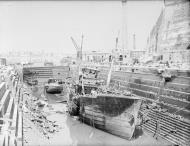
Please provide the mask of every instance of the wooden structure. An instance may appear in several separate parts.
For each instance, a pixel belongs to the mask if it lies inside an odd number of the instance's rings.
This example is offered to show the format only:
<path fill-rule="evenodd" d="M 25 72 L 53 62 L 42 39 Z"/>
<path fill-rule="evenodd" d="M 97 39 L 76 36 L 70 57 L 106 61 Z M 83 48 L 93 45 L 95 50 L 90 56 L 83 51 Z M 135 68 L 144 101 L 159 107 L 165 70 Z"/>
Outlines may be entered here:
<path fill-rule="evenodd" d="M 15 77 L 13 77 L 9 85 L 11 89 L 7 89 L 6 87 L 6 83 L 4 82 L 3 81 L 0 85 L 0 94 L 1 92 L 0 99 L 0 145 L 3 146 L 15 146 L 17 145 L 22 146 L 23 144 L 23 126 L 22 111 L 19 105 L 21 100 L 20 97 L 20 88 L 18 88 L 19 79 Z"/>
<path fill-rule="evenodd" d="M 0 58 L 0 66 L 6 66 L 7 65 L 6 58 Z"/>

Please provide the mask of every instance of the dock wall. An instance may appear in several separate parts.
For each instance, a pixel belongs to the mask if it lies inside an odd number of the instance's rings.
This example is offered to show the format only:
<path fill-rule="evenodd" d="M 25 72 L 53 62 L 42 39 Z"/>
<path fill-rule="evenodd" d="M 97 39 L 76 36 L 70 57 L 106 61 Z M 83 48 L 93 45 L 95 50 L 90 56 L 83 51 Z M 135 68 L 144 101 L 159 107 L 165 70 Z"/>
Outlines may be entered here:
<path fill-rule="evenodd" d="M 17 145 L 22 146 L 23 144 L 23 136 L 22 132 L 23 128 L 22 113 L 22 111 L 19 106 L 20 105 L 19 86 L 18 87 L 19 82 L 19 78 L 15 76 L 14 76 L 7 81 L 0 84 L 0 145 L 3 146 L 15 146 Z"/>
<path fill-rule="evenodd" d="M 117 71 L 113 71 L 111 78 L 110 86 L 114 86 L 114 88 L 121 90 L 127 90 L 131 91 L 135 95 L 141 97 L 143 100 L 140 111 L 140 115 L 143 115 L 143 120 L 149 122 L 145 122 L 142 126 L 143 128 L 153 134 L 163 138 L 175 144 L 184 145 L 188 145 L 190 137 L 190 70 L 179 70 L 171 69 L 163 70 L 163 72 L 167 72 L 171 77 L 170 81 L 165 81 L 163 74 L 155 68 L 149 68 L 127 67 L 122 67 Z M 56 76 L 56 72 L 53 74 L 53 68 L 49 67 L 41 68 L 30 68 L 33 72 L 38 72 L 38 78 L 45 79 Z M 77 76 L 76 67 L 71 69 L 59 67 L 62 72 L 63 72 L 63 76 L 71 76 L 75 79 Z M 107 80 L 108 70 L 110 68 L 102 66 L 100 69 L 99 79 Z M 151 106 L 157 102 L 158 109 L 151 108 Z M 27 80 L 27 74 L 23 77 Z M 26 71 L 25 67 L 22 71 Z M 156 127 L 160 127 L 159 129 Z"/>
<path fill-rule="evenodd" d="M 30 80 L 33 79 L 38 79 L 43 82 L 43 81 L 47 81 L 47 79 L 52 78 L 57 78 L 64 79 L 69 76 L 70 69 L 69 66 L 55 66 L 51 67 L 29 67 L 23 68 L 23 77 L 24 81 Z"/>
<path fill-rule="evenodd" d="M 115 71 L 112 73 L 110 86 L 113 86 L 118 89 L 123 90 L 129 90 L 134 94 L 141 97 L 143 99 L 143 103 L 141 107 L 141 114 L 146 115 L 145 117 L 150 121 L 143 125 L 143 128 L 149 131 L 154 134 L 156 134 L 173 143 L 181 145 L 188 145 L 190 141 L 189 142 L 190 136 L 190 71 L 184 71 L 168 69 L 167 71 L 171 76 L 171 80 L 165 83 L 162 76 L 157 69 L 149 68 L 121 68 L 121 71 Z M 106 81 L 108 73 L 108 69 L 102 67 L 99 77 Z M 158 101 L 157 106 L 159 106 L 159 109 L 151 109 L 146 105 L 151 105 Z M 158 132 L 157 126 L 160 127 Z"/>

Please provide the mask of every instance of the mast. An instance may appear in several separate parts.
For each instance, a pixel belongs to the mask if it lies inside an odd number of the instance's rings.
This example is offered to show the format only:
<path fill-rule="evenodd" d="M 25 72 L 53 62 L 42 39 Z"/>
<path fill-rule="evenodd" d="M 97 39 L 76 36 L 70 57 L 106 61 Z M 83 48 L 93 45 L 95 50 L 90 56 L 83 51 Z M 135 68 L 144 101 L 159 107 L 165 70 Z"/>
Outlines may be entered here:
<path fill-rule="evenodd" d="M 115 59 L 116 55 L 115 53 L 117 52 L 113 51 L 112 52 L 112 60 L 109 72 L 108 74 L 106 86 L 109 87 L 110 82 L 111 78 L 112 71 Z M 116 40 L 115 50 L 117 50 L 118 40 L 119 35 L 118 37 L 117 35 Z"/>
<path fill-rule="evenodd" d="M 80 49 L 81 55 L 81 59 L 80 57 L 81 61 L 83 57 L 82 54 L 83 43 L 83 39 L 84 37 L 82 33 L 81 45 Z"/>
<path fill-rule="evenodd" d="M 106 86 L 109 87 L 110 82 L 111 78 L 111 75 L 114 62 L 114 57 L 112 57 L 112 60 L 110 68 L 108 75 L 107 82 Z"/>
<path fill-rule="evenodd" d="M 133 50 L 136 50 L 136 37 L 134 33 L 133 36 Z"/>
<path fill-rule="evenodd" d="M 127 46 L 128 45 L 127 38 L 127 0 L 122 0 L 122 50 L 125 51 L 128 49 Z"/>

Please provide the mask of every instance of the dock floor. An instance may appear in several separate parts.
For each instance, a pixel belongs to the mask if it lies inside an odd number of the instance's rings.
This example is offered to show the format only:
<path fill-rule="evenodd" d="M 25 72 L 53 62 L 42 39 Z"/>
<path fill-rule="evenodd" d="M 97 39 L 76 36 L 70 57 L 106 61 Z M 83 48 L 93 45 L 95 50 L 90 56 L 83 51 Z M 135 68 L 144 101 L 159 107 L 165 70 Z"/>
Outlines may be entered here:
<path fill-rule="evenodd" d="M 97 145 L 100 146 L 105 145 L 103 146 L 119 145 L 132 146 L 141 145 L 146 146 L 151 145 L 149 146 L 171 145 L 167 142 L 162 140 L 157 140 L 152 137 L 152 136 L 145 132 L 139 138 L 129 141 L 110 134 L 87 125 L 77 120 L 76 117 L 70 117 L 66 112 L 66 104 L 60 103 L 52 104 L 51 105 L 52 107 L 50 111 L 48 108 L 44 108 L 45 112 L 49 113 L 48 114 L 47 119 L 52 120 L 50 121 L 55 121 L 59 128 L 59 131 L 55 133 L 51 134 L 49 134 L 49 139 L 46 138 L 31 121 L 27 118 L 27 114 L 24 114 L 24 145 L 28 146 L 35 145 L 40 146 L 51 145 L 55 146 L 62 145 L 79 146 L 79 145 L 83 146 L 88 145 L 88 146 L 93 145 L 93 146 Z"/>

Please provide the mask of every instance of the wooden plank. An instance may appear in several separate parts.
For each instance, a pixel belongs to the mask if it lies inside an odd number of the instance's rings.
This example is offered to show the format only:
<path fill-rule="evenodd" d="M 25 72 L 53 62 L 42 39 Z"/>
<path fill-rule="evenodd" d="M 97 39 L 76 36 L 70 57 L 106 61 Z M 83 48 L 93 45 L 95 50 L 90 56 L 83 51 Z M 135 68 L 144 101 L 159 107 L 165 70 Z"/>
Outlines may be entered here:
<path fill-rule="evenodd" d="M 4 146 L 9 146 L 9 138 L 8 131 L 5 132 L 5 137 Z M 7 128 L 7 130 L 8 130 L 8 129 Z"/>
<path fill-rule="evenodd" d="M 95 127 L 96 128 L 105 129 L 105 124 L 101 122 L 94 120 L 94 124 L 93 121 L 89 118 L 85 117 L 81 115 L 80 114 L 80 118 L 81 122 L 83 122 L 87 124 Z M 93 124 L 95 125 L 92 125 Z"/>
<path fill-rule="evenodd" d="M 189 139 L 190 135 L 189 137 L 189 133 L 185 133 L 185 132 L 182 133 L 183 130 L 180 130 L 179 127 L 171 126 L 170 124 L 166 123 L 162 120 L 160 120 L 160 126 L 161 130 L 168 132 L 168 133 L 172 130 L 177 130 L 175 134 L 177 137 L 182 137 L 180 138 L 185 140 Z M 155 127 L 156 129 L 156 121 L 152 120 L 151 121 L 145 124 L 145 125 L 149 125 L 150 127 L 150 125 Z"/>
<path fill-rule="evenodd" d="M 127 131 L 128 131 L 127 127 L 121 127 L 117 125 L 115 125 L 115 127 L 112 125 L 108 125 L 110 124 L 104 125 L 106 124 L 99 121 L 93 120 L 91 118 L 87 118 L 85 115 L 85 117 L 81 117 L 81 120 L 85 120 L 83 121 L 89 125 L 93 126 L 92 124 L 94 121 L 94 126 L 97 128 L 101 129 L 112 134 L 125 138 L 129 139 L 127 138 L 129 138 L 127 135 Z"/>
<path fill-rule="evenodd" d="M 166 117 L 160 118 L 160 113 L 158 118 L 158 114 L 153 113 L 151 117 L 152 118 L 155 120 L 151 121 L 144 125 L 143 126 L 147 127 L 146 124 L 147 126 L 148 124 L 148 128 L 153 126 L 155 130 L 156 121 L 159 119 L 161 120 L 160 123 L 161 124 L 163 128 L 161 129 L 164 131 L 166 131 L 166 133 L 170 131 L 171 130 L 177 129 L 175 130 L 177 130 L 177 134 L 176 132 L 175 136 L 177 139 L 181 139 L 184 143 L 184 141 L 188 141 L 190 136 L 189 135 L 190 133 L 189 132 L 190 128 L 186 127 L 187 125 L 186 126 L 181 124 L 177 122 L 172 121 L 172 119 L 169 119 L 167 120 L 168 117 Z M 154 116 L 156 115 L 157 117 Z"/>
<path fill-rule="evenodd" d="M 161 130 L 160 133 L 158 133 L 159 136 L 163 138 L 164 136 L 165 138 L 165 139 L 173 143 L 177 144 L 181 143 L 181 144 L 185 145 L 189 144 L 186 142 L 189 140 L 180 139 L 182 138 L 176 137 L 175 133 L 173 136 L 173 134 L 169 134 L 166 138 L 165 134 L 166 136 L 168 133 L 168 131 Z M 147 129 L 151 129 L 150 130 L 153 134 L 155 131 L 155 127 L 151 127 L 153 126 L 149 124 L 150 125 L 145 125 L 143 126 Z"/>
<path fill-rule="evenodd" d="M 160 116 L 164 118 L 174 122 L 175 123 L 179 123 L 181 125 L 185 125 L 183 126 L 189 127 L 190 123 L 190 122 L 185 121 L 181 120 L 178 119 L 171 116 L 169 112 L 163 113 L 165 112 L 159 112 L 151 110 L 149 110 L 148 113 L 151 114 L 155 115 L 155 114 Z M 141 109 L 141 113 L 142 112 L 145 110 Z"/>
<path fill-rule="evenodd" d="M 92 119 L 90 120 L 95 120 L 100 122 L 104 122 L 106 120 L 102 117 L 94 116 L 90 114 L 86 114 L 88 113 L 84 114 L 81 114 L 87 118 Z"/>
<path fill-rule="evenodd" d="M 132 136 L 131 138 L 129 134 L 128 136 L 126 132 L 128 129 L 123 129 L 123 131 L 121 131 L 122 129 L 117 130 L 112 128 L 113 129 L 109 129 L 107 128 L 104 130 L 112 134 L 120 137 L 126 139 L 131 140 Z M 110 125 L 110 127 L 111 127 L 111 126 Z"/>
<path fill-rule="evenodd" d="M 16 134 L 17 128 L 16 130 L 17 126 L 16 127 L 17 123 L 17 118 L 18 114 L 17 116 L 18 112 L 18 107 L 16 103 L 14 106 L 13 117 L 13 121 L 11 125 L 11 129 L 12 129 L 11 133 L 14 137 L 10 139 L 10 145 L 15 145 L 15 140 Z"/>
<path fill-rule="evenodd" d="M 180 120 L 174 120 L 174 118 L 169 118 L 165 116 L 164 116 L 161 114 L 157 113 L 149 112 L 148 116 L 156 121 L 158 119 L 162 120 L 162 122 L 168 124 L 168 126 L 172 124 L 173 126 L 173 128 L 178 127 L 180 128 L 181 126 L 181 131 L 182 129 L 185 133 L 186 132 L 190 134 L 190 124 L 186 125 L 185 123 L 181 122 L 178 121 Z"/>
<path fill-rule="evenodd" d="M 10 97 L 9 94 L 10 96 L 10 90 L 6 90 L 6 91 L 2 98 L 0 102 L 0 111 L 2 115 L 0 116 L 4 115 L 7 109 L 6 105 L 8 104 L 8 101 Z"/>
<path fill-rule="evenodd" d="M 6 91 L 5 81 L 4 83 L 3 81 L 0 85 L 0 100 L 1 100 L 3 96 Z"/>
<path fill-rule="evenodd" d="M 14 99 L 11 95 L 9 102 L 7 109 L 7 110 L 4 117 L 9 118 L 10 118 L 11 114 L 11 110 L 14 103 Z"/>
<path fill-rule="evenodd" d="M 23 125 L 22 120 L 22 111 L 20 110 L 18 114 L 18 118 L 19 116 L 18 121 L 18 127 L 17 140 L 17 145 L 22 146 L 23 144 L 23 136 L 22 131 L 23 127 L 22 123 Z"/>
<path fill-rule="evenodd" d="M 0 146 L 4 146 L 5 142 L 5 135 L 4 134 L 0 134 Z"/>
<path fill-rule="evenodd" d="M 86 120 L 84 119 L 88 120 L 87 123 L 88 124 L 93 127 L 94 126 L 96 125 L 94 124 L 101 126 L 105 126 L 105 123 L 96 119 L 92 119 L 91 116 L 85 116 L 87 115 L 81 117 L 83 121 L 83 119 Z M 85 121 L 84 120 L 84 122 L 85 122 Z"/>
<path fill-rule="evenodd" d="M 174 138 L 168 137 L 166 137 L 162 134 L 163 135 L 159 134 L 158 133 L 159 136 L 174 144 L 178 144 L 179 141 Z M 150 126 L 144 126 L 144 128 L 152 133 L 155 133 L 155 128 L 154 128 Z"/>
<path fill-rule="evenodd" d="M 10 99 L 8 107 L 6 113 L 4 117 L 8 119 L 11 119 L 11 114 L 14 103 L 14 99 L 11 95 L 11 99 Z M 11 136 L 10 137 L 6 131 L 5 136 L 6 134 L 5 139 L 5 146 L 8 146 L 9 145 Z M 6 123 L 9 124 L 6 126 L 10 127 L 11 123 L 11 122 Z"/>

